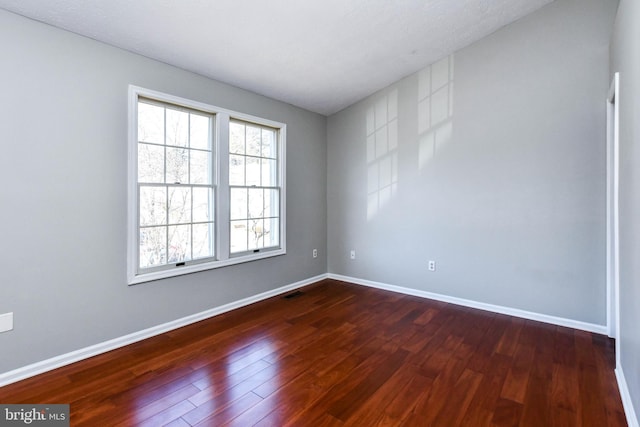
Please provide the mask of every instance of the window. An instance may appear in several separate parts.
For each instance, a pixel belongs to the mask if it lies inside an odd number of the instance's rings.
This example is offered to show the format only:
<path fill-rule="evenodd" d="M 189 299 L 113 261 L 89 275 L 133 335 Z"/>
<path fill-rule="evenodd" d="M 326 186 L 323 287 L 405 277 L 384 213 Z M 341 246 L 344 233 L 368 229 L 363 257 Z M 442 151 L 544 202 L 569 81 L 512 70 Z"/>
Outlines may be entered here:
<path fill-rule="evenodd" d="M 131 284 L 164 278 L 284 254 L 284 159 L 285 125 L 164 94 L 130 86 L 128 280 Z"/>
<path fill-rule="evenodd" d="M 213 180 L 212 132 L 213 116 L 167 104 L 163 104 L 140 98 L 138 102 L 137 128 L 138 132 L 137 155 L 137 201 L 139 213 L 139 271 L 161 268 L 171 264 L 181 264 L 189 261 L 211 259 L 214 255 L 214 240 L 213 203 L 215 191 Z"/>
<path fill-rule="evenodd" d="M 279 243 L 279 208 L 280 190 L 278 184 L 277 130 L 249 123 L 233 120 L 230 124 L 229 165 L 230 207 L 231 211 L 230 250 L 232 254 L 250 251 L 258 251 L 263 248 L 277 247 Z"/>

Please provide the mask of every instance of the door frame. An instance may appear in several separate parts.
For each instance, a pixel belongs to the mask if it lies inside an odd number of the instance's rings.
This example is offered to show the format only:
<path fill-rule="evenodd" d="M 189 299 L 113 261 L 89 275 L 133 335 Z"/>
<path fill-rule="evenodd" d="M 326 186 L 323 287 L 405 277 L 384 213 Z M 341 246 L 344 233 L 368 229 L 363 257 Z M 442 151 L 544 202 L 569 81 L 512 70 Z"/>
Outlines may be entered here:
<path fill-rule="evenodd" d="M 606 105 L 607 117 L 606 141 L 607 173 L 607 189 L 606 193 L 607 205 L 606 213 L 607 257 L 607 278 L 606 282 L 607 294 L 607 332 L 609 336 L 616 339 L 616 359 L 619 359 L 619 326 L 620 322 L 619 315 L 619 73 L 615 73 L 608 93 Z"/>

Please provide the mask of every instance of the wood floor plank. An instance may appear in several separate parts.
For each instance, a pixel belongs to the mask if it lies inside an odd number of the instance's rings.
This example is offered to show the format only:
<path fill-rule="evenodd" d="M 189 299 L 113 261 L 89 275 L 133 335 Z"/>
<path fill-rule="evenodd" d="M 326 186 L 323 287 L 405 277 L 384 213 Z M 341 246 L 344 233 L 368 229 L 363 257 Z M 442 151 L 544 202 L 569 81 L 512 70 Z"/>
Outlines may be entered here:
<path fill-rule="evenodd" d="M 493 412 L 492 425 L 499 426 L 519 426 L 522 413 L 523 404 L 507 399 L 501 398 L 497 401 Z"/>
<path fill-rule="evenodd" d="M 136 424 L 136 420 L 142 420 L 151 419 L 171 407 L 182 402 L 186 401 L 195 394 L 199 392 L 198 388 L 192 385 L 189 385 L 162 396 L 158 396 L 158 398 L 149 404 L 137 407 L 131 417 L 125 419 L 124 424 Z M 175 417 L 170 420 L 171 422 Z"/>
<path fill-rule="evenodd" d="M 264 400 L 261 404 L 270 408 L 270 412 L 258 421 L 257 425 L 264 426 L 282 426 L 295 419 L 318 399 L 325 391 L 315 375 L 308 372 L 299 377 L 295 383 L 290 383 L 285 386 Z"/>
<path fill-rule="evenodd" d="M 243 395 L 277 376 L 278 374 L 278 368 L 264 361 L 259 361 L 245 369 L 230 376 L 224 381 L 210 381 L 209 386 L 203 389 L 189 398 L 190 402 L 198 407 L 206 402 L 216 398 L 222 394 L 228 392 Z"/>
<path fill-rule="evenodd" d="M 467 362 L 456 358 L 451 358 L 447 362 L 443 369 L 436 377 L 427 393 L 423 394 L 418 401 L 413 407 L 409 415 L 404 421 L 407 425 L 423 426 L 432 425 L 435 419 L 453 393 L 455 383 L 457 382 L 464 370 Z"/>
<path fill-rule="evenodd" d="M 197 424 L 189 424 L 199 427 L 219 426 L 224 425 L 228 422 L 236 418 L 243 413 L 262 401 L 263 399 L 253 393 L 247 393 L 247 394 L 234 401 L 233 404 L 226 405 L 219 411 L 215 411 L 210 415 Z"/>
<path fill-rule="evenodd" d="M 433 380 L 422 375 L 417 371 L 408 382 L 397 390 L 396 394 L 384 408 L 384 417 L 381 418 L 378 424 L 383 425 L 391 421 L 395 421 L 395 425 L 401 424 L 408 416 L 410 412 L 422 395 L 429 391 L 433 384 Z"/>
<path fill-rule="evenodd" d="M 365 403 L 368 398 L 374 393 L 388 380 L 404 361 L 407 356 L 407 352 L 402 349 L 390 354 L 378 353 L 366 359 L 363 363 L 352 370 L 347 377 L 342 380 L 338 387 L 333 387 L 327 394 L 330 400 L 321 402 L 322 405 L 326 404 L 326 412 L 336 418 L 344 422 Z"/>
<path fill-rule="evenodd" d="M 492 421 L 494 411 L 500 398 L 500 393 L 505 380 L 508 367 L 511 361 L 511 357 L 496 353 L 492 356 L 492 369 L 487 373 L 482 375 L 481 383 L 479 385 L 475 394 L 473 395 L 465 414 L 463 416 L 461 425 L 490 425 Z"/>
<path fill-rule="evenodd" d="M 477 392 L 483 378 L 483 375 L 467 368 L 463 372 L 459 379 L 455 383 L 452 388 L 453 392 L 442 407 L 434 421 L 434 426 L 459 426 L 466 414 L 470 404 Z"/>
<path fill-rule="evenodd" d="M 519 336 L 522 330 L 524 323 L 524 319 L 512 318 L 509 320 L 509 324 L 506 328 L 496 348 L 496 352 L 510 356 L 514 355 L 517 348 Z"/>
<path fill-rule="evenodd" d="M 579 387 L 578 369 L 575 365 L 571 366 L 557 363 L 553 365 L 551 387 L 551 395 L 553 406 L 570 412 L 575 415 L 578 409 Z"/>
<path fill-rule="evenodd" d="M 345 422 L 345 425 L 375 425 L 380 417 L 380 409 L 384 408 L 384 413 L 389 414 L 387 410 L 388 406 L 398 394 L 402 394 L 406 385 L 412 383 L 413 378 L 421 377 L 417 368 L 403 363 L 396 371 L 392 373 L 388 380 L 383 382 L 377 389 L 370 387 L 373 392 L 359 407 L 354 406 L 354 411 Z M 396 422 L 402 417 L 398 416 Z M 344 418 L 335 417 L 342 420 Z"/>
<path fill-rule="evenodd" d="M 133 419 L 115 425 L 119 427 L 134 425 L 144 427 L 153 427 L 162 426 L 176 420 L 186 413 L 193 409 L 193 405 L 189 401 L 184 400 L 148 418 L 141 417 L 135 412 Z"/>
<path fill-rule="evenodd" d="M 71 426 L 252 426 L 471 426 L 626 426 L 624 414 L 614 372 L 615 344 L 605 336 L 332 280 L 324 280 L 301 289 L 295 298 L 274 297 L 11 385 L 0 388 L 0 403 L 68 403 L 71 407 Z"/>
<path fill-rule="evenodd" d="M 610 426 L 620 425 L 624 423 L 626 419 L 624 414 L 617 402 L 621 400 L 620 394 L 618 389 L 614 371 L 615 365 L 615 357 L 611 357 L 616 345 L 613 340 L 607 337 L 602 337 L 605 341 L 600 349 L 602 351 L 596 351 L 596 362 L 598 365 L 598 370 L 600 377 L 600 382 L 605 401 L 605 409 L 607 417 L 607 425 Z M 600 340 L 593 340 L 596 342 Z"/>
<path fill-rule="evenodd" d="M 178 418 L 169 423 L 164 425 L 163 427 L 191 427 L 190 424 L 183 419 L 182 418 Z"/>
<path fill-rule="evenodd" d="M 521 425 L 528 426 L 546 426 L 551 425 L 550 418 L 551 405 L 549 399 L 550 384 L 542 377 L 531 375 L 527 384 L 527 388 L 523 408 L 523 412 L 521 421 Z"/>
<path fill-rule="evenodd" d="M 505 399 L 521 403 L 524 403 L 527 387 L 534 358 L 534 348 L 524 345 L 519 345 L 514 356 L 513 363 L 503 386 L 501 397 Z"/>

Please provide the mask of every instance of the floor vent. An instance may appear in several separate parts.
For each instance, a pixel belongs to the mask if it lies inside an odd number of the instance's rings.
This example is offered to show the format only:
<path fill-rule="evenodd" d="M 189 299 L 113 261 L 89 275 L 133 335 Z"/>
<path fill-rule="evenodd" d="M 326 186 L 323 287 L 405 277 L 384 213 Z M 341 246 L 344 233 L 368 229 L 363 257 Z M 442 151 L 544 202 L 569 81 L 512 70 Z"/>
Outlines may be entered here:
<path fill-rule="evenodd" d="M 303 292 L 299 291 L 294 291 L 296 292 L 293 292 L 284 296 L 283 295 L 283 299 L 292 299 L 303 295 Z"/>

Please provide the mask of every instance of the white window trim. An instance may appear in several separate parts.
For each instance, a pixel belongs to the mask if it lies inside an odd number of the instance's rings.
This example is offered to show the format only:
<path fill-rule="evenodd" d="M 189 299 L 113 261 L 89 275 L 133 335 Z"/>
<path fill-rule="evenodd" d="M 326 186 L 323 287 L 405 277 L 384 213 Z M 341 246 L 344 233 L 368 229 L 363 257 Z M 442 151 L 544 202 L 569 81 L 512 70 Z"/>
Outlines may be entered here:
<path fill-rule="evenodd" d="M 286 254 L 286 124 L 238 112 L 132 85 L 129 85 L 128 126 L 128 150 L 127 267 L 127 280 L 130 285 L 193 273 L 277 256 Z M 215 205 L 214 209 L 215 245 L 215 260 L 185 265 L 152 272 L 138 273 L 138 228 L 137 137 L 137 107 L 139 98 L 146 98 L 198 110 L 215 115 L 214 126 L 214 144 L 212 152 L 214 159 Z M 228 167 L 229 119 L 237 119 L 278 129 L 278 162 L 279 184 L 281 191 L 279 211 L 280 215 L 280 245 L 277 249 L 266 248 L 257 252 L 230 256 L 229 251 L 230 230 L 229 221 L 230 216 Z"/>

